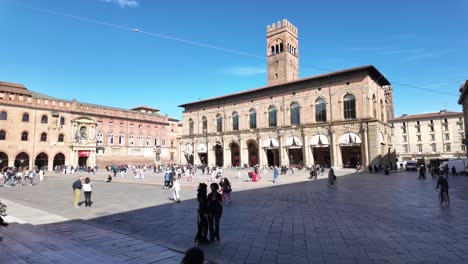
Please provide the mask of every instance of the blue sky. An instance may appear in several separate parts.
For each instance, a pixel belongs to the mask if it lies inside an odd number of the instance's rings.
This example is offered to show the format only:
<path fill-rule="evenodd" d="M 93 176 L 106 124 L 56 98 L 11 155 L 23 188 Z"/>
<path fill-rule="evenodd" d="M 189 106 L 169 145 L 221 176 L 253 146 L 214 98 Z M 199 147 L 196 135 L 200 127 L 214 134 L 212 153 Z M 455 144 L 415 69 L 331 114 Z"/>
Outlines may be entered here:
<path fill-rule="evenodd" d="M 414 85 L 454 95 L 425 91 L 394 84 L 395 115 L 436 111 L 443 109 L 462 111 L 457 103 L 459 86 L 468 78 L 468 0 L 439 1 L 433 0 L 397 1 L 291 1 L 287 2 L 274 0 L 262 1 L 206 1 L 99 0 L 0 0 L 0 80 L 21 83 L 32 90 L 56 97 L 125 108 L 146 105 L 158 108 L 164 113 L 176 118 L 181 118 L 183 110 L 176 105 L 266 85 L 265 35 L 267 25 L 285 18 L 299 28 L 300 76 L 305 77 L 324 73 L 309 66 L 338 70 L 373 63 L 391 82 Z M 246 56 L 161 37 L 157 34 L 260 56 Z M 105 22 L 112 25 L 90 23 L 81 18 Z M 125 29 L 139 28 L 140 32 Z"/>

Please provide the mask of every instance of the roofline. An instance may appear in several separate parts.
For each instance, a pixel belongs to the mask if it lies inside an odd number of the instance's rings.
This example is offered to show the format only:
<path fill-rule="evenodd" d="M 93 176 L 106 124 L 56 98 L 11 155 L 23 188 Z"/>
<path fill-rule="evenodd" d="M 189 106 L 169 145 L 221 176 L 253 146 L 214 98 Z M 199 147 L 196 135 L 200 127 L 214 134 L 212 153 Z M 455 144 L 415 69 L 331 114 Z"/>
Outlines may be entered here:
<path fill-rule="evenodd" d="M 271 89 L 276 87 L 287 86 L 306 81 L 314 80 L 318 80 L 322 78 L 326 78 L 331 76 L 363 71 L 370 71 L 370 74 L 377 77 L 377 82 L 382 85 L 392 85 L 373 65 L 365 65 L 361 66 L 342 70 L 330 72 L 322 74 L 309 77 L 303 78 L 288 82 L 274 85 L 266 86 L 261 87 L 243 91 L 221 96 L 211 98 L 207 99 L 178 105 L 178 107 L 185 107 L 214 101 L 228 98 L 244 94 L 252 93 L 268 89 Z"/>
<path fill-rule="evenodd" d="M 415 114 L 404 116 L 399 116 L 393 119 L 388 120 L 387 122 L 390 123 L 398 122 L 404 120 L 408 120 L 425 119 L 429 119 L 432 117 L 442 117 L 455 116 L 459 116 L 459 115 L 463 116 L 463 112 L 443 112 L 445 113 L 437 112 L 432 112 L 428 113 Z M 421 117 L 421 115 L 426 115 L 428 116 Z"/>
<path fill-rule="evenodd" d="M 468 80 L 465 80 L 462 84 L 459 90 L 460 92 L 460 96 L 458 102 L 458 104 L 462 104 L 463 99 L 466 95 L 468 88 Z"/>

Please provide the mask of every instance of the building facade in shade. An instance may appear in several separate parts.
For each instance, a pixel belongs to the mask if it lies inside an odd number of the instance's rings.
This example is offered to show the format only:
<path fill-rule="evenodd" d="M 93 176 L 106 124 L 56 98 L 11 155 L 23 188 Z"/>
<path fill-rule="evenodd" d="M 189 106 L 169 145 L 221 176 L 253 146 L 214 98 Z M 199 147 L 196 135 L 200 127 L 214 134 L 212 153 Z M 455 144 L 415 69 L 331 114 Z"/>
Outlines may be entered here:
<path fill-rule="evenodd" d="M 130 110 L 66 100 L 48 96 L 29 90 L 20 84 L 0 82 L 0 168 L 7 167 L 31 167 L 35 166 L 51 170 L 57 165 L 86 166 L 103 166 L 113 164 L 120 165 L 127 164 L 159 164 L 177 161 L 177 145 L 176 141 L 181 125 L 178 120 L 159 114 L 159 110 L 144 106 L 135 108 Z"/>
<path fill-rule="evenodd" d="M 267 27 L 267 74 L 268 86 L 204 100 L 183 104 L 183 131 L 179 142 L 180 162 L 223 166 L 250 165 L 306 165 L 317 164 L 340 167 L 354 167 L 358 164 L 386 163 L 394 161 L 392 138 L 392 128 L 387 125 L 387 119 L 393 118 L 393 106 L 392 89 L 388 80 L 373 66 L 365 66 L 299 79 L 299 60 L 298 29 L 286 19 Z"/>
<path fill-rule="evenodd" d="M 419 159 L 446 158 L 465 156 L 466 151 L 466 146 L 461 142 L 465 138 L 464 123 L 464 117 L 462 112 L 451 112 L 444 110 L 438 112 L 409 115 L 403 115 L 389 121 L 394 127 L 394 135 L 395 149 L 399 161 L 403 161 Z"/>
<path fill-rule="evenodd" d="M 464 120 L 468 120 L 468 80 L 465 80 L 461 86 L 459 90 L 460 93 L 460 97 L 457 103 L 462 105 L 463 113 Z M 468 124 L 465 123 L 464 130 L 464 134 L 465 138 L 463 138 L 462 144 L 466 145 L 465 146 L 465 156 L 467 156 L 468 158 L 468 150 L 466 150 L 466 146 L 468 145 L 468 137 L 467 139 L 468 131 Z"/>

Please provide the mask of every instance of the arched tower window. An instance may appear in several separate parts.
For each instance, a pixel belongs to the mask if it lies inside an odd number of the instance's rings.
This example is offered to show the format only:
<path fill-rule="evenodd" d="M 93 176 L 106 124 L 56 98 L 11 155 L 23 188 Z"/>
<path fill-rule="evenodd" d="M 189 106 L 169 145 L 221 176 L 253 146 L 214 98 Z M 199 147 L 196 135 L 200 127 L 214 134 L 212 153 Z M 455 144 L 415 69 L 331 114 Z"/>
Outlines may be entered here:
<path fill-rule="evenodd" d="M 0 140 L 6 140 L 6 132 L 3 130 L 1 130 L 0 133 Z"/>
<path fill-rule="evenodd" d="M 108 143 L 109 145 L 113 145 L 114 143 L 114 134 L 112 133 L 111 132 L 108 136 Z"/>
<path fill-rule="evenodd" d="M 59 134 L 58 138 L 58 142 L 64 142 L 64 135 L 63 134 Z"/>
<path fill-rule="evenodd" d="M 47 124 L 48 122 L 48 117 L 45 115 L 44 114 L 41 118 L 41 123 L 43 124 Z"/>
<path fill-rule="evenodd" d="M 0 120 L 7 120 L 7 113 L 4 111 L 3 110 L 0 114 Z"/>
<path fill-rule="evenodd" d="M 217 132 L 222 132 L 222 127 L 223 119 L 221 115 L 219 113 L 216 118 L 217 124 Z"/>
<path fill-rule="evenodd" d="M 193 135 L 194 133 L 194 124 L 193 119 L 190 118 L 189 121 L 189 135 Z"/>
<path fill-rule="evenodd" d="M 25 113 L 24 113 L 22 117 L 22 122 L 29 122 L 29 114 Z"/>
<path fill-rule="evenodd" d="M 372 101 L 373 117 L 376 118 L 377 118 L 377 100 L 375 94 L 373 94 Z"/>
<path fill-rule="evenodd" d="M 326 103 L 324 99 L 322 98 L 320 98 L 315 101 L 315 116 L 316 122 L 325 122 L 327 121 L 326 114 Z"/>
<path fill-rule="evenodd" d="M 44 141 L 47 141 L 47 135 L 44 131 L 42 134 L 41 132 L 40 141 L 46 142 Z"/>
<path fill-rule="evenodd" d="M 382 98 L 380 101 L 380 107 L 381 121 L 384 122 L 385 120 L 385 108 Z"/>
<path fill-rule="evenodd" d="M 207 132 L 207 119 L 204 115 L 202 118 L 202 128 L 203 134 L 206 134 Z"/>
<path fill-rule="evenodd" d="M 119 139 L 119 145 L 123 145 L 125 141 L 125 135 L 124 134 L 120 134 Z"/>
<path fill-rule="evenodd" d="M 26 132 L 22 132 L 21 137 L 21 141 L 28 141 L 28 133 Z"/>
<path fill-rule="evenodd" d="M 237 112 L 233 112 L 232 117 L 232 129 L 236 131 L 239 130 L 239 116 Z"/>
<path fill-rule="evenodd" d="M 274 106 L 270 106 L 268 110 L 269 126 L 270 127 L 276 127 L 277 125 L 277 111 L 275 107 Z"/>
<path fill-rule="evenodd" d="M 343 111 L 344 109 L 344 118 L 347 119 L 355 119 L 356 117 L 356 109 L 355 96 L 351 94 L 348 94 L 344 96 L 343 100 L 344 106 Z"/>
<path fill-rule="evenodd" d="M 65 118 L 64 117 L 60 117 L 60 125 L 63 125 L 61 126 L 65 125 Z"/>
<path fill-rule="evenodd" d="M 256 111 L 253 109 L 251 109 L 249 113 L 250 120 L 249 124 L 250 122 L 250 129 L 255 129 L 257 128 Z"/>
<path fill-rule="evenodd" d="M 300 108 L 298 103 L 295 102 L 290 105 L 290 109 L 291 117 L 290 115 L 291 121 L 291 125 L 296 125 L 300 124 Z"/>
<path fill-rule="evenodd" d="M 96 141 L 97 145 L 102 145 L 103 143 L 103 133 L 101 132 L 99 132 L 97 136 Z"/>

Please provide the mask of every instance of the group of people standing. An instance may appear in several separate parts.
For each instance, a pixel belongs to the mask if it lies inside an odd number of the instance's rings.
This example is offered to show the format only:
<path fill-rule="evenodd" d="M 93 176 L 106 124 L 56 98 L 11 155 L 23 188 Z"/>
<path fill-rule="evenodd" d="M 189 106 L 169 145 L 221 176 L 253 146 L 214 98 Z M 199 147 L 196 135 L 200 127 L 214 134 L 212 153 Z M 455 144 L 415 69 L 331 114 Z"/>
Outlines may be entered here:
<path fill-rule="evenodd" d="M 21 187 L 24 182 L 29 182 L 29 186 L 33 186 L 35 176 L 38 175 L 41 182 L 44 178 L 44 171 L 41 169 L 31 169 L 25 168 L 5 168 L 0 171 L 0 184 L 6 187 L 17 186 Z"/>
<path fill-rule="evenodd" d="M 83 177 L 80 176 L 72 185 L 72 187 L 74 194 L 74 205 L 76 208 L 80 207 L 80 202 L 81 190 L 83 190 L 85 198 L 85 206 L 90 208 L 92 204 L 91 197 L 93 186 L 93 184 L 88 176 L 83 181 Z"/>
<path fill-rule="evenodd" d="M 198 209 L 198 230 L 194 240 L 201 244 L 207 244 L 215 240 L 220 240 L 220 230 L 219 226 L 221 217 L 223 212 L 222 197 L 218 191 L 220 186 L 216 183 L 211 183 L 210 188 L 211 192 L 207 195 L 207 185 L 201 182 L 198 187 L 197 193 Z M 208 229 L 210 238 L 208 241 Z"/>

